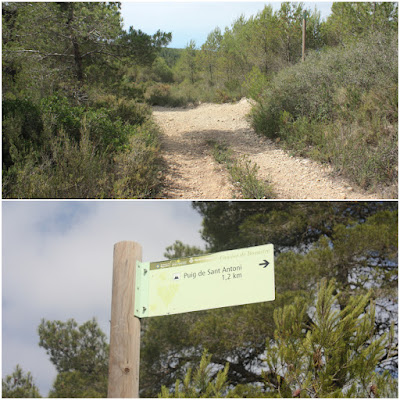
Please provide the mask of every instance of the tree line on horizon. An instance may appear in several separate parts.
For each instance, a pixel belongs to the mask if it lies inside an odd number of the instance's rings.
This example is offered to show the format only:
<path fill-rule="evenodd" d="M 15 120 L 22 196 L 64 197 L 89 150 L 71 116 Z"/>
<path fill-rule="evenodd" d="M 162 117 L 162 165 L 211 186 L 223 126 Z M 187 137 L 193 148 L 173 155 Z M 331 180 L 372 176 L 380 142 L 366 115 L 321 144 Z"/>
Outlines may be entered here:
<path fill-rule="evenodd" d="M 303 2 L 283 2 L 278 10 L 274 11 L 271 5 L 267 5 L 258 13 L 247 18 L 243 15 L 239 16 L 231 25 L 222 30 L 219 26 L 209 33 L 205 42 L 199 45 L 191 39 L 184 49 L 163 49 L 153 68 L 159 72 L 154 75 L 160 82 L 191 83 L 216 88 L 223 92 L 228 100 L 242 96 L 258 97 L 263 84 L 269 83 L 276 73 L 299 62 L 302 56 L 302 28 L 303 18 L 306 18 L 306 53 L 323 52 L 330 48 L 344 45 L 368 36 L 372 32 L 397 33 L 398 15 L 398 7 L 396 2 L 368 2 L 354 3 L 334 2 L 329 16 L 323 21 L 319 10 L 307 8 Z M 259 87 L 251 87 L 262 74 L 264 81 L 258 82 Z M 164 66 L 165 72 L 160 73 Z"/>
<path fill-rule="evenodd" d="M 275 273 L 276 301 L 144 319 L 141 324 L 140 397 L 381 397 L 398 398 L 398 202 L 193 202 L 193 207 L 203 218 L 202 236 L 208 246 L 205 251 L 177 240 L 166 248 L 165 257 L 175 258 L 273 243 L 275 251 Z M 108 339 L 94 319 L 79 325 L 73 319 L 66 321 L 42 320 L 38 328 L 39 344 L 47 353 L 58 373 L 48 397 L 106 397 L 108 373 Z M 39 397 L 40 393 L 30 373 L 18 367 L 3 379 L 3 397 Z"/>

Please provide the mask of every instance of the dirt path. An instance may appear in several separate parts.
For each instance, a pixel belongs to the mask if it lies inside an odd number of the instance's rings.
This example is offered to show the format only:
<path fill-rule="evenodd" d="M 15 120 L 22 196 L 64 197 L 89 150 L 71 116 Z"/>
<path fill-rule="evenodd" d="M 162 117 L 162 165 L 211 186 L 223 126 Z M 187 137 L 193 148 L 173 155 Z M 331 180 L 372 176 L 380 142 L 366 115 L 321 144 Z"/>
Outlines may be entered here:
<path fill-rule="evenodd" d="M 373 195 L 356 188 L 342 178 L 333 176 L 331 169 L 308 159 L 293 157 L 281 149 L 270 140 L 256 135 L 245 118 L 251 107 L 247 100 L 243 99 L 235 104 L 203 104 L 195 108 L 173 108 L 153 107 L 153 115 L 163 131 L 162 146 L 167 169 L 165 179 L 164 198 L 175 199 L 229 199 L 241 197 L 230 181 L 229 176 L 224 167 L 215 162 L 210 153 L 210 147 L 207 143 L 208 139 L 223 142 L 238 155 L 247 154 L 251 160 L 259 165 L 259 179 L 271 183 L 277 199 L 369 199 L 380 198 L 379 194 Z"/>

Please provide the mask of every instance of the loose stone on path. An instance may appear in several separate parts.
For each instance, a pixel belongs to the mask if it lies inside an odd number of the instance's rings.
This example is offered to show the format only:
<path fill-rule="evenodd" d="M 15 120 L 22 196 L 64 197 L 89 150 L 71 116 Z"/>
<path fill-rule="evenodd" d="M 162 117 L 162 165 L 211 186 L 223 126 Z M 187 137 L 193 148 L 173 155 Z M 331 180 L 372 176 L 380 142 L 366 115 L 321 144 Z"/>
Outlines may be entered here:
<path fill-rule="evenodd" d="M 195 108 L 173 108 L 153 107 L 153 114 L 163 133 L 162 140 L 162 151 L 167 166 L 164 197 L 172 199 L 230 199 L 240 197 L 225 168 L 216 162 L 211 155 L 209 140 L 224 143 L 237 155 L 248 155 L 251 161 L 260 167 L 258 177 L 271 185 L 278 199 L 377 199 L 382 197 L 378 194 L 371 194 L 356 188 L 346 180 L 333 175 L 333 171 L 330 167 L 305 158 L 291 156 L 270 139 L 258 136 L 252 129 L 246 117 L 252 105 L 245 99 L 235 104 L 202 104 Z"/>

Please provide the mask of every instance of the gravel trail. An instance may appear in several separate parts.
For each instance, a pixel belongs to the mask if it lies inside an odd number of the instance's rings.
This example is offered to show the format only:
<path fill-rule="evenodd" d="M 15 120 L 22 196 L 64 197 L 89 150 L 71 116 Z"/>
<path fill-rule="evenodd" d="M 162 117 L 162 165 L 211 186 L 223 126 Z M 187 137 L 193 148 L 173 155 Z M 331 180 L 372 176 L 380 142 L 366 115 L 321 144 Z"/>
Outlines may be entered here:
<path fill-rule="evenodd" d="M 167 166 L 163 198 L 174 199 L 225 199 L 240 198 L 240 194 L 230 181 L 228 172 L 212 158 L 210 151 L 209 140 L 225 143 L 236 155 L 248 155 L 250 159 L 260 167 L 258 178 L 271 184 L 277 199 L 374 199 L 381 198 L 379 194 L 367 193 L 340 177 L 334 176 L 332 168 L 304 158 L 291 156 L 271 140 L 257 135 L 250 126 L 246 118 L 252 105 L 245 99 L 235 104 L 202 104 L 198 107 L 186 108 L 175 108 L 153 107 L 153 114 L 163 133 L 162 142 L 163 156 Z"/>

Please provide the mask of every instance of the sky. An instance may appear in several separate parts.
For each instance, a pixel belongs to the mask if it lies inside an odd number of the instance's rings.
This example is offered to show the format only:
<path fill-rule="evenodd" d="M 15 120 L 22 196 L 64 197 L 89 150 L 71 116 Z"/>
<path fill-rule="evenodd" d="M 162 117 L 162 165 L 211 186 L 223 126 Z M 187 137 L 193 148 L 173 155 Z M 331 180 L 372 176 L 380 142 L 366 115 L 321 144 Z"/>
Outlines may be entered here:
<path fill-rule="evenodd" d="M 115 243 L 126 240 L 139 242 L 143 250 L 143 261 L 163 261 L 166 247 L 178 240 L 190 245 L 205 248 L 205 244 L 200 236 L 201 218 L 188 201 L 137 201 L 3 201 L 2 208 L 2 376 L 11 374 L 17 363 L 26 371 L 31 372 L 42 396 L 46 396 L 56 376 L 56 372 L 44 350 L 38 346 L 37 329 L 42 319 L 65 321 L 72 317 L 80 324 L 96 317 L 103 332 L 109 336 L 109 321 L 111 317 L 111 299 L 113 248 Z"/>
<path fill-rule="evenodd" d="M 160 30 L 166 32 L 172 32 L 172 40 L 168 47 L 175 48 L 183 48 L 192 40 L 196 41 L 197 48 L 201 46 L 206 40 L 209 33 L 217 27 L 224 31 L 225 27 L 230 26 L 242 13 L 247 18 L 256 14 L 263 9 L 265 5 L 271 4 L 275 10 L 280 8 L 281 2 L 249 1 L 221 1 L 217 2 L 209 1 L 174 1 L 132 1 L 122 2 L 121 12 L 124 23 L 124 29 L 128 30 L 131 25 L 135 30 L 139 29 L 148 34 L 153 34 Z M 324 20 L 330 13 L 332 2 L 304 2 L 305 8 L 313 10 L 316 6 Z"/>

